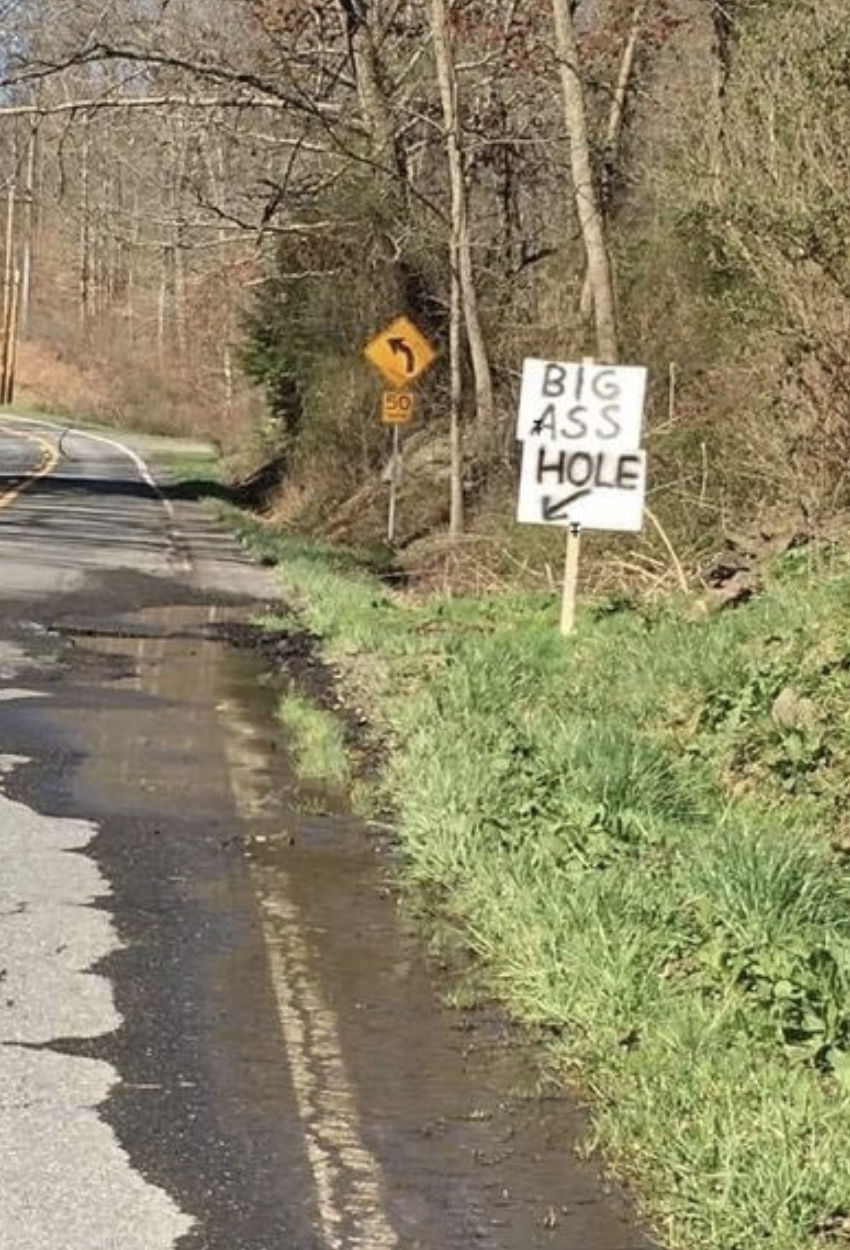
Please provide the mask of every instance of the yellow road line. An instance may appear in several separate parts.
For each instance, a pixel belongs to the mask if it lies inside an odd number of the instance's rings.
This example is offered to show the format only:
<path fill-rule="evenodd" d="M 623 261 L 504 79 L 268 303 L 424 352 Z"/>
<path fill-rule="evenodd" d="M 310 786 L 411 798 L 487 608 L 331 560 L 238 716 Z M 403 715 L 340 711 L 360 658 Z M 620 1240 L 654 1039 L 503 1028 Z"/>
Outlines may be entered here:
<path fill-rule="evenodd" d="M 25 491 L 38 480 L 47 476 L 55 470 L 60 460 L 60 454 L 57 448 L 45 438 L 18 430 L 8 426 L 0 426 L 0 432 L 36 444 L 41 450 L 41 457 L 36 468 L 26 476 L 25 480 L 18 485 L 0 493 L 0 510 L 10 507 L 18 498 Z"/>

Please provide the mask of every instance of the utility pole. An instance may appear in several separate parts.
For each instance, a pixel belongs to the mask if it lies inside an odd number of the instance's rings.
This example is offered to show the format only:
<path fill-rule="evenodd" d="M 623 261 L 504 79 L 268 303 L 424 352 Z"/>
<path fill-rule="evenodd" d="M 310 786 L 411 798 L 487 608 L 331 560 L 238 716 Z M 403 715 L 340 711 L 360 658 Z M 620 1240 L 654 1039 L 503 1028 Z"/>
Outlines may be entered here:
<path fill-rule="evenodd" d="M 26 334 L 31 303 L 36 222 L 35 195 L 36 174 L 39 157 L 39 132 L 37 123 L 34 119 L 28 141 L 24 174 L 23 201 L 24 214 L 22 248 L 20 291 L 20 310 L 19 323 L 22 334 Z"/>
<path fill-rule="evenodd" d="M 14 339 L 17 334 L 20 276 L 14 264 L 16 200 L 16 183 L 13 179 L 7 193 L 2 306 L 2 344 L 0 348 L 0 403 L 6 404 L 11 402 L 14 385 Z"/>
<path fill-rule="evenodd" d="M 17 364 L 21 300 L 21 271 L 16 267 L 13 274 L 9 314 L 8 346 L 4 354 L 3 401 L 6 405 L 14 402 Z"/>

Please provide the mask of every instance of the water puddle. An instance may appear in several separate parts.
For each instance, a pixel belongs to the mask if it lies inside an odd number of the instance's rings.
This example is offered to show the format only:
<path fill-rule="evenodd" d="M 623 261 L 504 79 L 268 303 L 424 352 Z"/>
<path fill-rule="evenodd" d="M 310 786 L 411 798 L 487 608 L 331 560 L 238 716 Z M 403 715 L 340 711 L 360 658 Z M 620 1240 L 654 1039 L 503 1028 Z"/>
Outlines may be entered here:
<path fill-rule="evenodd" d="M 151 1109 L 148 1134 L 129 1128 L 139 1095 L 114 1110 L 150 1172 L 160 1168 L 163 1136 L 171 1143 L 174 1175 L 190 1174 L 193 1163 L 179 1124 L 215 1122 L 192 1148 L 196 1157 L 208 1139 L 218 1144 L 219 1172 L 181 1198 L 203 1230 L 185 1241 L 186 1250 L 277 1250 L 288 1244 L 315 1250 L 637 1250 L 648 1245 L 634 1229 L 626 1203 L 574 1156 L 585 1127 L 566 1099 L 525 1097 L 532 1074 L 523 1052 L 496 1018 L 450 1011 L 440 1003 L 433 978 L 388 889 L 388 866 L 338 796 L 326 795 L 322 815 L 304 809 L 275 711 L 283 678 L 270 676 L 259 658 L 214 641 L 206 627 L 222 623 L 222 610 L 189 607 L 142 613 L 128 636 L 78 636 L 77 647 L 116 662 L 104 691 L 79 692 L 57 715 L 85 741 L 84 762 L 73 772 L 73 805 L 100 820 L 119 902 L 127 897 L 127 957 L 114 968 L 127 1018 L 149 1039 L 150 1064 L 127 1058 L 139 1087 L 156 1077 L 169 1095 Z M 168 1065 L 178 1065 L 194 1094 L 183 1096 Z M 181 1021 L 160 1027 L 152 1016 L 176 1012 Z M 174 1004 L 175 987 L 185 983 L 186 1004 Z M 164 944 L 157 956 L 144 948 L 155 940 Z M 155 1030 L 174 1036 L 170 1051 Z"/>

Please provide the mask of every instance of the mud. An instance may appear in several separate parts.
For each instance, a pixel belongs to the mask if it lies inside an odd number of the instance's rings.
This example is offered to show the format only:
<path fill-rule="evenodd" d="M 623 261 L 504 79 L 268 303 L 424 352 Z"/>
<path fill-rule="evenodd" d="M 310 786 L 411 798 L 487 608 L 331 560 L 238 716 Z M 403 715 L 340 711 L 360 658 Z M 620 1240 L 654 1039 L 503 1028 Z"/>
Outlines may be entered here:
<path fill-rule="evenodd" d="M 340 695 L 337 671 L 324 659 L 320 638 L 307 629 L 295 627 L 273 629 L 245 619 L 243 606 L 223 600 L 214 611 L 211 619 L 202 619 L 199 611 L 184 613 L 180 623 L 166 627 L 159 622 L 141 619 L 138 615 L 90 623 L 86 616 L 72 614 L 54 629 L 58 635 L 74 640 L 104 638 L 137 639 L 147 637 L 186 638 L 198 641 L 218 641 L 236 649 L 256 654 L 272 670 L 283 674 L 319 707 L 337 717 L 343 727 L 344 739 L 359 777 L 377 773 L 386 760 L 386 750 L 366 716 L 350 707 Z M 277 604 L 277 612 L 293 615 L 289 608 Z M 190 597 L 182 607 L 199 606 Z"/>
<path fill-rule="evenodd" d="M 534 1068 L 511 1032 L 495 1014 L 453 1012 L 441 1004 L 436 977 L 401 917 L 391 886 L 392 869 L 338 795 L 324 794 L 319 817 L 297 778 L 273 713 L 287 680 L 305 681 L 327 708 L 339 706 L 331 672 L 323 667 L 310 636 L 285 636 L 261 643 L 235 607 L 186 604 L 108 620 L 80 613 L 61 622 L 66 662 L 48 677 L 52 700 L 0 711 L 0 750 L 10 743 L 38 760 L 14 782 L 53 810 L 94 818 L 103 830 L 94 849 L 112 886 L 125 949 L 108 966 L 126 1024 L 121 1034 L 87 1051 L 108 1055 L 125 1080 L 110 1102 L 107 1115 L 134 1161 L 200 1221 L 180 1250 L 542 1250 L 636 1250 L 647 1247 L 626 1200 L 575 1154 L 586 1130 L 582 1115 L 563 1097 L 539 1097 Z"/>

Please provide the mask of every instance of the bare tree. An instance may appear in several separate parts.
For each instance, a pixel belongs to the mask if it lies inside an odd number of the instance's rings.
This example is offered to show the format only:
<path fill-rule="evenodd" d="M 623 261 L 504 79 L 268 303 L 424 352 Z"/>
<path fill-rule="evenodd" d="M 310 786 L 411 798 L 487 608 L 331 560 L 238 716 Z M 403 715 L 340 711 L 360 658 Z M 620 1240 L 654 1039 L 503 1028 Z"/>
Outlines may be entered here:
<path fill-rule="evenodd" d="M 577 40 L 571 0 L 552 0 L 556 42 L 562 88 L 564 118 L 570 145 L 573 196 L 586 254 L 588 282 L 592 296 L 597 356 L 604 361 L 617 361 L 619 348 L 613 277 L 606 240 L 604 221 L 594 176 L 588 132 L 587 116 Z"/>

